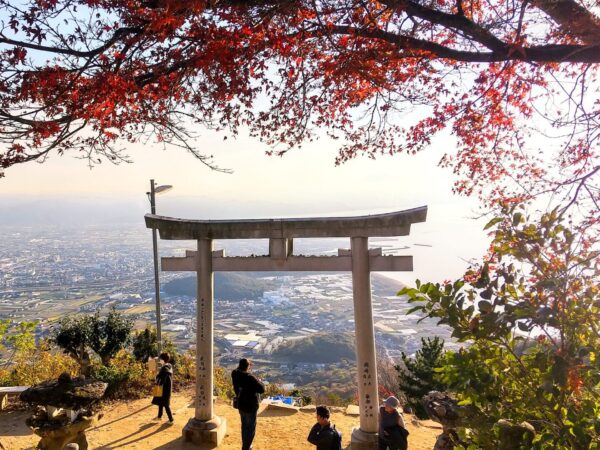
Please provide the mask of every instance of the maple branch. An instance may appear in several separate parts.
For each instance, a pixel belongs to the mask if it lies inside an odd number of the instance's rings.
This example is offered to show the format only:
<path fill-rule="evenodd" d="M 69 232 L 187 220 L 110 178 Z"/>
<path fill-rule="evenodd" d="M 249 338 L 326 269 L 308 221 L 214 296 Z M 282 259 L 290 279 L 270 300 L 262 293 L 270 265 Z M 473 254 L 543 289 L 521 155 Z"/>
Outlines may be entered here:
<path fill-rule="evenodd" d="M 462 13 L 462 6 L 459 10 L 459 14 L 449 14 L 438 10 L 432 9 L 411 0 L 383 0 L 382 3 L 393 9 L 406 12 L 410 16 L 414 16 L 434 24 L 440 25 L 446 28 L 460 31 L 489 49 L 495 52 L 500 52 L 507 49 L 507 44 L 495 36 L 488 30 L 469 19 Z"/>
<path fill-rule="evenodd" d="M 67 115 L 56 119 L 48 120 L 44 121 L 38 120 L 27 119 L 22 116 L 13 115 L 4 110 L 0 110 L 0 118 L 4 118 L 11 121 L 24 125 L 31 126 L 40 126 L 52 124 L 64 124 L 68 123 L 72 121 L 72 117 Z M 0 123 L 4 121 L 0 120 Z"/>
<path fill-rule="evenodd" d="M 14 40 L 6 37 L 2 34 L 0 34 L 0 44 L 6 44 L 50 53 L 61 54 L 85 58 L 87 58 L 101 54 L 124 37 L 131 34 L 139 33 L 144 30 L 138 27 L 127 27 L 116 30 L 111 38 L 106 43 L 99 47 L 88 51 L 80 51 L 68 48 L 62 48 L 35 44 L 27 42 Z"/>
<path fill-rule="evenodd" d="M 465 62 L 477 62 L 486 63 L 515 60 L 530 62 L 585 63 L 600 63 L 600 45 L 547 45 L 527 47 L 521 47 L 514 49 L 505 44 L 501 50 L 490 52 L 476 52 L 453 49 L 437 43 L 398 34 L 378 29 L 364 29 L 343 25 L 337 25 L 329 28 L 330 32 L 337 34 L 379 39 L 396 45 L 403 50 L 416 50 L 428 52 L 436 57 Z M 420 55 L 415 53 L 415 57 Z"/>
<path fill-rule="evenodd" d="M 550 17 L 560 26 L 562 30 L 568 34 L 576 37 L 586 44 L 600 44 L 600 19 L 590 12 L 590 11 L 573 0 L 532 0 L 531 4 L 541 10 Z"/>
<path fill-rule="evenodd" d="M 42 161 L 46 160 L 47 156 L 52 150 L 65 141 L 74 136 L 80 131 L 86 128 L 87 122 L 83 121 L 75 130 L 70 130 L 69 125 L 73 122 L 70 122 L 65 126 L 61 132 L 52 143 L 42 150 L 37 153 L 27 155 L 17 162 L 19 163 L 23 163 L 35 160 L 42 159 Z"/>
<path fill-rule="evenodd" d="M 575 192 L 570 200 L 567 205 L 564 206 L 561 210 L 561 214 L 568 210 L 577 200 L 579 195 L 580 190 L 586 186 L 586 181 L 591 178 L 600 171 L 600 165 L 595 167 L 592 171 L 576 179 L 561 183 L 560 185 L 573 184 L 577 184 Z M 593 199 L 593 195 L 591 198 Z"/>

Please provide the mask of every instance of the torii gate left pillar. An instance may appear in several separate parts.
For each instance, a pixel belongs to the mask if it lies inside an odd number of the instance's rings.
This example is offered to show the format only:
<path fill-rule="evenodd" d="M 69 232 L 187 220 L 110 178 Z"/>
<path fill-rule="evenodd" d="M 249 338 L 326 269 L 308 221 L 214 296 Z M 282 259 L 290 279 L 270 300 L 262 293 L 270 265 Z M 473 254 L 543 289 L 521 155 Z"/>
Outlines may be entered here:
<path fill-rule="evenodd" d="M 196 381 L 195 412 L 194 418 L 190 419 L 183 430 L 184 439 L 197 444 L 206 443 L 217 445 L 221 442 L 225 435 L 226 429 L 226 420 L 215 415 L 213 411 L 213 352 L 214 344 L 213 333 L 214 309 L 213 294 L 214 280 L 212 266 L 213 241 L 209 239 L 199 239 L 196 257 L 197 285 L 196 358 Z"/>
<path fill-rule="evenodd" d="M 197 274 L 197 298 L 196 389 L 195 414 L 182 431 L 185 439 L 199 444 L 208 443 L 218 446 L 226 432 L 226 421 L 213 414 L 213 271 L 352 271 L 360 419 L 360 427 L 353 430 L 351 441 L 352 450 L 377 450 L 378 410 L 377 373 L 371 297 L 370 271 L 385 271 L 412 270 L 412 256 L 383 256 L 381 249 L 368 249 L 368 236 L 402 236 L 410 234 L 410 224 L 425 221 L 427 208 L 423 207 L 404 211 L 363 217 L 234 221 L 193 221 L 146 215 L 146 223 L 149 228 L 158 228 L 162 239 L 198 240 L 198 252 L 187 252 L 184 258 L 162 258 L 162 270 L 182 271 L 195 270 Z M 336 257 L 294 256 L 292 240 L 298 237 L 351 237 L 351 250 L 341 250 Z M 260 257 L 225 257 L 223 251 L 213 252 L 213 239 L 269 238 L 269 255 Z"/>

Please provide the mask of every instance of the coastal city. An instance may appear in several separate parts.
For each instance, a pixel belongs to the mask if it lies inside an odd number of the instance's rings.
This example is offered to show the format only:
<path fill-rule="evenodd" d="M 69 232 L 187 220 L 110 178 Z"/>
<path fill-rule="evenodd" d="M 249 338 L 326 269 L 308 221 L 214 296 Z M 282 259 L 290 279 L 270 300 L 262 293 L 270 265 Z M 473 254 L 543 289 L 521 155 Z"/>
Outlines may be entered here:
<path fill-rule="evenodd" d="M 68 314 L 87 314 L 114 308 L 134 320 L 136 330 L 155 323 L 155 307 L 152 250 L 149 230 L 134 225 L 110 228 L 58 229 L 3 228 L 6 244 L 0 250 L 0 317 L 15 321 L 38 320 L 38 338 L 48 337 L 54 321 Z M 279 382 L 290 385 L 306 382 L 315 371 L 344 363 L 335 352 L 322 360 L 303 361 L 301 355 L 291 356 L 285 349 L 297 342 L 326 334 L 349 337 L 351 350 L 354 331 L 351 275 L 346 273 L 215 273 L 215 342 L 217 363 L 230 367 L 241 357 L 248 356 L 260 362 L 261 367 Z M 403 286 L 398 282 L 379 274 L 372 274 L 373 315 L 377 344 L 384 356 L 398 361 L 402 352 L 411 355 L 419 348 L 423 337 L 442 336 L 451 347 L 448 331 L 429 319 L 421 321 L 418 315 L 406 313 L 412 305 L 395 293 Z M 163 335 L 181 351 L 194 350 L 196 320 L 195 275 L 189 273 L 161 272 L 162 321 Z M 302 254 L 327 254 L 349 244 L 342 239 L 299 241 L 296 250 Z M 229 241 L 215 244 L 217 248 L 226 246 L 229 253 L 240 255 L 260 254 L 262 241 Z M 179 256 L 194 246 L 194 242 L 160 241 L 161 256 Z M 378 241 L 375 245 L 391 248 L 392 244 Z M 346 357 L 353 359 L 352 350 Z"/>

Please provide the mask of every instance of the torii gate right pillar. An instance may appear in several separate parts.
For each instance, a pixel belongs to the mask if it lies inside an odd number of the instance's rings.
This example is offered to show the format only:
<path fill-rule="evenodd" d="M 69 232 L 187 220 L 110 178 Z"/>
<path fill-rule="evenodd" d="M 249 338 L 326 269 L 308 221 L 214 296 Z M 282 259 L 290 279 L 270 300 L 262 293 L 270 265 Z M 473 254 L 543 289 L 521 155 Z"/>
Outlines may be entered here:
<path fill-rule="evenodd" d="M 376 450 L 378 446 L 378 392 L 376 356 L 372 309 L 369 259 L 368 237 L 351 237 L 351 244 L 353 294 L 356 344 L 358 388 L 360 412 L 360 427 L 353 430 L 351 438 L 351 450 Z"/>

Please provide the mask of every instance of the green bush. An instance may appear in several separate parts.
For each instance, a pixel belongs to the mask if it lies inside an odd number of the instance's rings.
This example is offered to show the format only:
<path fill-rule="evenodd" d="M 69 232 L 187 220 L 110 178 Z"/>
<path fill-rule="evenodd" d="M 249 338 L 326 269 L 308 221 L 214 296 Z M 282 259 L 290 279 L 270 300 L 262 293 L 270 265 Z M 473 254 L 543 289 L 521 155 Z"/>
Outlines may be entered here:
<path fill-rule="evenodd" d="M 111 361 L 111 364 L 107 366 L 101 365 L 93 365 L 91 372 L 92 377 L 109 384 L 105 396 L 114 399 L 137 398 L 145 397 L 150 395 L 151 387 L 154 383 L 154 378 L 156 374 L 149 371 L 147 365 L 135 360 L 132 354 L 122 349 Z"/>
<path fill-rule="evenodd" d="M 52 331 L 52 341 L 66 353 L 77 361 L 84 375 L 89 375 L 92 363 L 91 356 L 92 350 L 97 354 L 104 366 L 109 366 L 111 360 L 117 353 L 128 345 L 133 324 L 132 320 L 117 312 L 113 308 L 106 317 L 101 317 L 98 311 L 92 316 L 85 315 L 73 316 L 67 316 L 59 320 Z"/>
<path fill-rule="evenodd" d="M 137 360 L 146 363 L 150 358 L 154 358 L 158 356 L 158 347 L 156 330 L 150 326 L 146 326 L 144 330 L 136 332 L 132 340 L 133 350 L 133 354 Z"/>
<path fill-rule="evenodd" d="M 453 337 L 472 344 L 457 352 L 447 352 L 438 374 L 464 405 L 471 405 L 475 412 L 473 421 L 462 430 L 462 439 L 474 448 L 497 448 L 499 441 L 498 431 L 494 424 L 500 419 L 507 419 L 514 423 L 530 422 L 537 432 L 532 449 L 600 449 L 600 328 L 600 270 L 598 244 L 588 241 L 581 230 L 570 229 L 557 210 L 544 214 L 539 222 L 529 222 L 522 210 L 505 208 L 503 215 L 492 220 L 486 227 L 495 229 L 490 256 L 483 264 L 470 270 L 461 280 L 443 284 L 425 283 L 400 291 L 419 305 L 412 310 L 419 310 L 451 327 Z"/>

